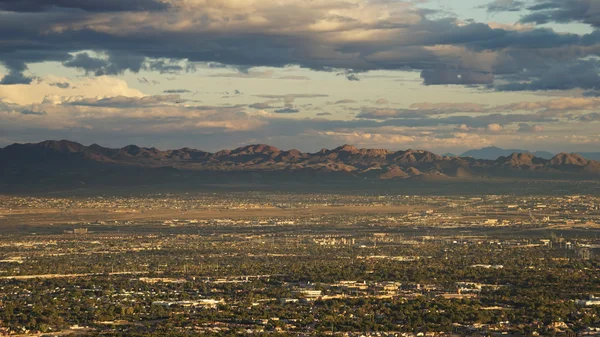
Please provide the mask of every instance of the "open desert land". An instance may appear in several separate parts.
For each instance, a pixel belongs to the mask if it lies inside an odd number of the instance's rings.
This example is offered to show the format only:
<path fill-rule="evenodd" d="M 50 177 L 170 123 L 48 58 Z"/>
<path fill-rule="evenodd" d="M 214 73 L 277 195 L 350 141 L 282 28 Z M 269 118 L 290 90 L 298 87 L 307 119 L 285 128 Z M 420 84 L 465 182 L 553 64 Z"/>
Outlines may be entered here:
<path fill-rule="evenodd" d="M 351 214 L 391 214 L 422 211 L 428 208 L 424 206 L 351 206 L 311 206 L 304 208 L 286 208 L 272 207 L 223 209 L 213 208 L 186 210 L 162 208 L 147 210 L 129 209 L 107 210 L 91 208 L 72 209 L 40 208 L 0 209 L 0 225 L 5 224 L 17 225 L 22 224 L 36 225 L 102 221 L 106 222 L 117 221 L 138 221 L 142 220 L 153 221 L 176 219 L 197 219 L 201 220 L 212 219 L 235 219 L 253 217 L 268 217 L 279 216 L 284 217 L 317 216 Z"/>

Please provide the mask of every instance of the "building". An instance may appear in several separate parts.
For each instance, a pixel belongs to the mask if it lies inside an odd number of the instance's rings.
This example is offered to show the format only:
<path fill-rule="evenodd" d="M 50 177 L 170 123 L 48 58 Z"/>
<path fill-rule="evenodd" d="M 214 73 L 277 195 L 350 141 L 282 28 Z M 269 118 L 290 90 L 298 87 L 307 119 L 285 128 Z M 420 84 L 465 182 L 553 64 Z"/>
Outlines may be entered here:
<path fill-rule="evenodd" d="M 579 305 L 586 306 L 595 306 L 600 305 L 600 297 L 595 297 L 597 296 L 590 295 L 589 299 L 585 300 L 581 300 L 577 302 Z"/>
<path fill-rule="evenodd" d="M 303 298 L 307 300 L 316 300 L 322 297 L 322 291 L 320 290 L 302 289 L 297 291 L 296 290 L 296 294 Z"/>

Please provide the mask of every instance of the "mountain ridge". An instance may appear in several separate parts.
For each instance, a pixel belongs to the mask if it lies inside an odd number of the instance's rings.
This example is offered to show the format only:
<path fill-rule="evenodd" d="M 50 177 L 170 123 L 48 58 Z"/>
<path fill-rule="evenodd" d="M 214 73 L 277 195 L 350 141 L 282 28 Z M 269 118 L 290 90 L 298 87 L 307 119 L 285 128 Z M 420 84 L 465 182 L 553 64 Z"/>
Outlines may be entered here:
<path fill-rule="evenodd" d="M 545 159 L 549 159 L 553 158 L 556 154 L 546 151 L 531 151 L 520 149 L 506 149 L 494 146 L 490 146 L 488 147 L 484 147 L 480 149 L 471 149 L 462 153 L 460 156 L 463 157 L 472 157 L 478 159 L 486 159 L 493 160 L 498 158 L 502 156 L 508 156 L 514 153 L 529 153 L 537 157 Z"/>
<path fill-rule="evenodd" d="M 78 179 L 83 183 L 98 181 L 117 181 L 153 183 L 157 180 L 170 179 L 212 181 L 269 181 L 274 180 L 286 182 L 317 181 L 325 179 L 338 179 L 343 181 L 368 180 L 395 181 L 411 180 L 428 181 L 514 179 L 579 180 L 600 178 L 600 162 L 584 158 L 578 154 L 560 153 L 549 159 L 539 158 L 530 153 L 514 153 L 491 160 L 462 157 L 442 156 L 426 150 L 393 150 L 360 148 L 347 144 L 331 149 L 323 149 L 315 153 L 303 152 L 295 149 L 285 150 L 266 144 L 252 144 L 229 150 L 221 150 L 213 153 L 187 147 L 169 150 L 162 150 L 131 145 L 120 148 L 110 148 L 95 144 L 87 146 L 67 140 L 55 141 L 50 140 L 37 143 L 13 144 L 0 149 L 0 183 L 9 184 L 37 181 L 68 181 Z"/>
<path fill-rule="evenodd" d="M 556 154 L 548 151 L 531 151 L 520 149 L 506 149 L 494 146 L 491 146 L 478 149 L 470 149 L 457 156 L 464 157 L 472 157 L 478 159 L 483 159 L 494 160 L 502 156 L 508 156 L 513 153 L 529 153 L 537 157 L 545 159 L 551 159 L 556 156 Z M 586 159 L 600 161 L 600 152 L 575 152 L 574 154 L 580 155 Z M 449 155 L 456 156 L 451 154 Z"/>

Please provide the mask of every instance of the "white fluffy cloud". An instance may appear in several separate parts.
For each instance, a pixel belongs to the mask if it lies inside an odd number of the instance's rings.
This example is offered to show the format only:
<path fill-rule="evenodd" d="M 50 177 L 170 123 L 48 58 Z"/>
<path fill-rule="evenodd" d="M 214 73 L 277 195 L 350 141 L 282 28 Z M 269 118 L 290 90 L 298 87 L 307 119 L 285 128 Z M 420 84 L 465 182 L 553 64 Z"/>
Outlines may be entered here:
<path fill-rule="evenodd" d="M 489 124 L 486 129 L 486 130 L 490 132 L 497 133 L 501 132 L 504 130 L 503 126 L 502 126 L 498 124 Z"/>
<path fill-rule="evenodd" d="M 55 104 L 78 98 L 127 96 L 128 97 L 143 97 L 143 93 L 136 89 L 130 88 L 126 82 L 120 79 L 106 76 L 96 77 L 88 77 L 73 79 L 55 76 L 49 76 L 35 81 L 28 85 L 0 85 L 0 101 L 7 103 L 12 103 L 21 105 L 36 104 L 46 101 Z"/>

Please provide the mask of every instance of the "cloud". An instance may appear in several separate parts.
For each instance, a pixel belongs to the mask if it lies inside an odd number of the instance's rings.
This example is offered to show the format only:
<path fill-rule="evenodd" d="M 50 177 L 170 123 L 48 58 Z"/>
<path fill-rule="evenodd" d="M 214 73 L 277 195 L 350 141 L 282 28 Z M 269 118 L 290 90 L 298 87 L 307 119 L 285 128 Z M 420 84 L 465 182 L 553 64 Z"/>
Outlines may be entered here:
<path fill-rule="evenodd" d="M 16 104 L 7 103 L 0 101 L 0 112 L 7 112 L 11 114 L 18 114 L 28 116 L 39 116 L 46 115 L 46 112 L 41 110 L 37 107 L 27 107 Z"/>
<path fill-rule="evenodd" d="M 274 111 L 274 113 L 281 114 L 293 114 L 301 112 L 299 111 L 301 110 L 290 108 L 282 108 L 284 109 L 279 109 Z"/>
<path fill-rule="evenodd" d="M 252 76 L 252 68 L 265 66 L 279 68 L 292 65 L 315 70 L 339 73 L 353 81 L 369 70 L 419 71 L 425 85 L 470 85 L 519 84 L 522 76 L 528 76 L 529 83 L 539 78 L 556 63 L 570 69 L 580 61 L 599 53 L 600 33 L 567 34 L 541 28 L 524 30 L 477 22 L 465 22 L 443 13 L 424 10 L 412 2 L 355 0 L 338 2 L 289 0 L 281 4 L 267 0 L 253 0 L 245 6 L 236 1 L 172 0 L 166 1 L 140 0 L 124 1 L 110 0 L 97 4 L 73 0 L 4 0 L 0 4 L 12 11 L 0 12 L 0 35 L 3 41 L 0 61 L 10 70 L 3 83 L 30 83 L 31 76 L 25 75 L 28 64 L 54 60 L 91 75 L 113 75 L 144 70 L 166 73 L 192 71 L 196 63 L 205 63 L 214 68 L 226 66 L 239 70 L 234 76 Z M 528 9 L 537 19 L 523 19 L 528 22 L 540 22 L 550 20 L 596 24 L 598 14 L 594 0 L 562 1 L 538 1 Z M 293 77 L 264 74 L 269 78 L 289 78 Z M 583 88 L 575 80 L 569 87 Z M 530 88 L 514 86 L 512 90 Z M 510 3 L 499 1 L 496 5 Z"/>
<path fill-rule="evenodd" d="M 567 64 L 556 64 L 544 71 L 525 73 L 524 75 L 528 77 L 525 81 L 509 83 L 495 86 L 496 90 L 503 91 L 522 91 L 526 90 L 533 91 L 562 90 L 567 90 L 579 88 L 587 90 L 600 90 L 600 60 L 596 59 L 580 60 L 576 62 Z"/>
<path fill-rule="evenodd" d="M 492 84 L 494 81 L 494 73 L 475 72 L 467 70 L 435 69 L 437 70 L 424 70 L 420 73 L 425 85 L 467 85 L 488 84 Z"/>
<path fill-rule="evenodd" d="M 148 61 L 142 65 L 143 69 L 152 71 L 156 71 L 162 74 L 174 74 L 179 73 L 185 70 L 187 72 L 192 72 L 196 70 L 195 66 L 189 62 L 185 67 L 175 62 L 168 60 L 161 59 L 159 60 L 154 60 Z"/>
<path fill-rule="evenodd" d="M 349 69 L 341 73 L 339 73 L 336 75 L 346 77 L 347 80 L 352 81 L 360 81 L 360 78 L 353 70 Z"/>
<path fill-rule="evenodd" d="M 152 0 L 126 0 L 128 1 L 116 0 L 88 1 L 73 0 L 0 0 L 0 10 L 18 12 L 40 12 L 51 11 L 59 9 L 76 9 L 89 12 L 109 12 L 132 11 L 154 11 L 167 9 L 169 6 L 167 2 Z"/>
<path fill-rule="evenodd" d="M 144 96 L 139 90 L 130 88 L 125 81 L 115 78 L 105 76 L 97 77 L 84 77 L 73 79 L 69 79 L 56 76 L 47 76 L 38 81 L 34 81 L 28 85 L 0 85 L 0 101 L 8 102 L 25 106 L 25 105 L 38 104 L 44 101 L 60 104 L 65 101 L 76 100 L 84 98 L 111 97 L 120 96 L 137 97 Z M 67 90 L 55 85 L 51 85 L 55 83 L 69 83 L 71 87 Z"/>
<path fill-rule="evenodd" d="M 329 97 L 329 95 L 321 94 L 289 94 L 285 95 L 256 95 L 256 97 L 269 99 L 280 100 L 284 102 L 286 104 L 293 104 L 296 99 L 300 99 L 317 98 Z"/>
<path fill-rule="evenodd" d="M 346 132 L 327 131 L 325 132 L 319 132 L 320 135 L 336 139 L 343 143 L 363 145 L 364 144 L 392 144 L 395 146 L 403 146 L 407 148 L 409 147 L 403 144 L 409 143 L 413 144 L 415 142 L 415 138 L 410 136 L 398 134 L 381 134 L 362 131 Z"/>
<path fill-rule="evenodd" d="M 35 115 L 39 116 L 46 115 L 48 114 L 44 111 L 33 111 L 28 109 L 24 109 L 20 111 L 21 114 L 26 115 Z"/>
<path fill-rule="evenodd" d="M 140 97 L 130 97 L 122 96 L 103 98 L 99 99 L 93 98 L 89 98 L 67 102 L 68 105 L 95 107 L 107 107 L 130 108 L 137 108 L 145 106 L 152 106 L 161 105 L 167 103 L 174 103 L 176 104 L 183 103 L 187 100 L 181 99 L 180 95 L 174 94 L 169 95 L 160 95 Z"/>
<path fill-rule="evenodd" d="M 459 126 L 454 130 L 464 132 L 468 132 L 474 129 L 465 124 L 462 124 Z"/>
<path fill-rule="evenodd" d="M 274 108 L 268 103 L 255 103 L 248 106 L 251 108 L 256 109 L 269 109 Z"/>
<path fill-rule="evenodd" d="M 519 123 L 518 129 L 517 131 L 521 133 L 533 133 L 540 132 L 544 131 L 544 127 L 540 125 L 532 125 L 525 123 L 521 123 L 520 125 Z"/>
<path fill-rule="evenodd" d="M 132 53 L 112 52 L 105 56 L 92 56 L 86 52 L 72 55 L 63 62 L 64 67 L 75 68 L 85 71 L 86 74 L 94 74 L 95 76 L 110 75 L 119 75 L 128 70 L 136 74 L 142 70 L 156 71 L 161 74 L 174 74 L 184 72 L 192 72 L 196 70 L 195 66 L 191 63 L 184 63 L 183 65 L 179 62 L 162 59 L 149 59 L 145 56 Z M 151 84 L 146 79 L 146 84 Z M 140 78 L 141 82 L 146 78 Z"/>
<path fill-rule="evenodd" d="M 187 89 L 170 89 L 168 90 L 164 90 L 163 93 L 168 94 L 183 94 L 189 93 L 193 92 Z"/>
<path fill-rule="evenodd" d="M 332 114 L 328 112 L 320 112 L 322 113 L 318 113 L 315 115 L 320 116 L 331 116 Z"/>
<path fill-rule="evenodd" d="M 234 69 L 237 71 L 229 73 L 224 73 L 212 74 L 208 76 L 210 77 L 234 78 L 273 78 L 274 73 L 272 70 L 258 71 L 241 71 Z"/>
<path fill-rule="evenodd" d="M 379 99 L 374 103 L 377 105 L 388 105 L 390 102 L 386 99 L 381 98 Z"/>
<path fill-rule="evenodd" d="M 27 65 L 23 62 L 18 60 L 6 60 L 2 62 L 8 69 L 9 73 L 4 76 L 0 81 L 0 85 L 30 84 L 34 78 L 23 75 L 27 69 Z"/>
<path fill-rule="evenodd" d="M 379 108 L 363 108 L 360 113 L 355 117 L 365 119 L 387 119 L 403 117 L 406 118 L 418 118 L 426 115 L 421 113 L 417 110 L 405 109 Z"/>
<path fill-rule="evenodd" d="M 266 79 L 289 80 L 307 80 L 311 79 L 305 76 L 290 75 L 278 76 L 273 70 L 255 71 L 246 69 L 242 70 L 233 68 L 237 72 L 229 73 L 224 73 L 212 74 L 208 76 L 211 77 L 236 78 L 255 78 Z M 227 68 L 227 66 L 223 64 L 222 68 Z"/>
<path fill-rule="evenodd" d="M 343 104 L 347 104 L 356 103 L 356 101 L 351 99 L 341 99 L 343 100 L 339 100 L 333 103 L 335 105 Z"/>
<path fill-rule="evenodd" d="M 402 118 L 417 118 L 429 116 L 441 115 L 459 113 L 480 113 L 489 111 L 486 105 L 471 103 L 416 103 L 411 105 L 408 109 L 402 109 L 363 107 L 360 113 L 355 117 L 366 119 L 379 119 Z"/>
<path fill-rule="evenodd" d="M 532 22 L 538 24 L 543 24 L 551 22 L 564 23 L 578 22 L 585 23 L 600 29 L 600 9 L 596 0 L 537 0 L 535 3 L 527 8 L 530 12 L 520 20 L 526 23 Z"/>
<path fill-rule="evenodd" d="M 500 124 L 491 124 L 487 125 L 486 130 L 490 132 L 496 133 L 501 132 L 505 129 Z"/>
<path fill-rule="evenodd" d="M 83 70 L 87 73 L 92 73 L 97 76 L 108 75 L 116 75 L 124 73 L 127 69 L 137 74 L 142 68 L 146 57 L 132 54 L 124 54 L 112 53 L 108 55 L 108 58 L 92 57 L 86 52 L 74 55 L 74 56 L 62 63 L 66 67 L 77 68 Z"/>
<path fill-rule="evenodd" d="M 277 79 L 282 80 L 310 80 L 310 78 L 306 76 L 292 75 L 286 75 L 278 77 L 277 78 Z"/>
<path fill-rule="evenodd" d="M 25 106 L 0 102 L 0 122 L 8 131 L 25 133 L 40 129 L 57 130 L 63 130 L 68 133 L 72 130 L 95 130 L 104 134 L 119 133 L 131 136 L 137 134 L 161 134 L 176 133 L 182 131 L 201 133 L 232 132 L 241 132 L 255 129 L 265 124 L 260 114 L 254 115 L 244 113 L 244 105 L 220 106 L 187 106 L 180 104 L 172 104 L 175 97 L 159 96 L 133 97 L 91 98 L 66 101 L 56 101 L 47 100 L 39 104 L 33 104 Z"/>
<path fill-rule="evenodd" d="M 69 82 L 55 82 L 53 83 L 49 83 L 49 86 L 52 86 L 57 87 L 63 89 L 67 89 L 71 86 Z"/>
<path fill-rule="evenodd" d="M 140 84 L 151 85 L 157 85 L 161 83 L 155 80 L 149 80 L 145 77 L 140 77 L 142 78 L 137 78 L 137 80 Z"/>
<path fill-rule="evenodd" d="M 414 110 L 397 112 L 393 109 L 383 109 L 379 111 L 375 111 L 371 114 L 364 112 L 356 118 L 361 118 L 367 120 L 382 120 L 381 125 L 394 126 L 419 127 L 447 126 L 463 124 L 473 128 L 487 127 L 491 124 L 506 125 L 520 123 L 554 123 L 559 121 L 559 119 L 541 114 L 537 113 L 518 114 L 514 113 L 510 114 L 489 114 L 474 116 L 455 115 L 455 116 L 438 117 L 420 113 Z"/>
<path fill-rule="evenodd" d="M 473 103 L 431 103 L 428 102 L 424 103 L 415 103 L 410 106 L 410 108 L 422 111 L 429 111 L 443 113 L 468 112 L 483 112 L 487 111 L 487 106 L 483 104 Z"/>
<path fill-rule="evenodd" d="M 169 144 L 162 147 L 188 146 L 192 142 L 201 142 L 205 149 L 221 148 L 255 142 L 264 142 L 284 147 L 317 148 L 338 146 L 341 140 L 363 147 L 380 147 L 432 149 L 464 149 L 475 146 L 495 145 L 514 146 L 521 142 L 550 148 L 555 144 L 570 144 L 578 150 L 589 149 L 599 145 L 600 140 L 592 136 L 595 128 L 584 120 L 595 118 L 593 114 L 581 120 L 573 118 L 560 120 L 546 116 L 540 111 L 500 114 L 485 112 L 472 116 L 448 114 L 444 115 L 426 115 L 373 120 L 367 119 L 341 120 L 333 118 L 323 118 L 327 113 L 320 113 L 314 118 L 295 118 L 253 109 L 244 104 L 212 106 L 197 106 L 173 103 L 173 98 L 161 98 L 154 96 L 137 97 L 114 97 L 78 99 L 50 98 L 36 104 L 22 105 L 0 102 L 0 123 L 3 127 L 4 137 L 18 141 L 33 141 L 41 138 L 67 138 L 89 143 L 101 141 L 124 145 L 139 142 L 139 137 L 145 137 L 149 134 L 157 135 L 152 145 Z M 479 111 L 480 106 L 466 103 L 417 103 L 410 110 L 445 109 L 449 111 L 468 108 Z M 582 137 L 568 139 L 569 131 L 558 133 L 553 129 L 552 138 L 540 133 L 541 127 L 560 121 L 565 128 L 574 128 Z M 52 90 L 62 90 L 46 85 L 60 79 L 45 80 L 40 83 Z M 562 107 L 576 104 L 565 100 Z M 557 100 L 544 106 L 560 105 Z M 525 123 L 531 127 L 527 133 Z M 514 136 L 520 128 L 519 138 Z"/>
<path fill-rule="evenodd" d="M 436 151 L 440 153 L 450 150 L 459 149 L 463 151 L 470 148 L 497 144 L 498 141 L 505 141 L 503 134 L 483 133 L 485 134 L 458 132 L 450 131 L 445 133 L 433 132 L 427 129 L 421 130 L 414 130 L 399 128 L 378 128 L 380 129 L 355 130 L 317 131 L 310 133 L 311 138 L 315 139 L 322 144 L 334 144 L 330 147 L 337 146 L 341 143 L 346 143 L 353 144 L 359 147 L 372 148 L 385 148 L 395 150 L 404 150 L 409 148 L 416 149 L 426 149 Z"/>
<path fill-rule="evenodd" d="M 523 1 L 509 0 L 496 0 L 491 3 L 485 6 L 488 12 L 492 13 L 503 12 L 512 12 L 521 11 L 525 4 Z"/>
<path fill-rule="evenodd" d="M 503 111 L 532 111 L 555 112 L 559 111 L 562 112 L 575 111 L 592 110 L 600 107 L 600 99 L 596 98 L 576 97 L 565 97 L 563 98 L 553 99 L 551 100 L 530 102 L 530 101 L 507 104 L 508 105 L 501 105 L 490 108 L 490 111 L 494 111 L 498 112 Z"/>

